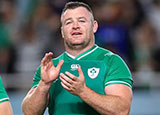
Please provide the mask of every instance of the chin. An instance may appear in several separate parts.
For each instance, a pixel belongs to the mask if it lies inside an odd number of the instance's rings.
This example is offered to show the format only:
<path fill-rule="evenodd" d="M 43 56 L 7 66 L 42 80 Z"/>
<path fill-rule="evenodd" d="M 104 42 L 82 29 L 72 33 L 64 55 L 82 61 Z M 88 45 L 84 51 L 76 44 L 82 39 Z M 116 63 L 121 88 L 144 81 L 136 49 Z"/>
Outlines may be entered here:
<path fill-rule="evenodd" d="M 84 43 L 75 43 L 77 44 L 72 44 L 71 47 L 72 49 L 77 50 L 81 50 L 88 46 L 88 44 Z"/>
<path fill-rule="evenodd" d="M 71 42 L 65 42 L 66 46 L 69 48 L 75 50 L 73 49 L 77 50 L 80 50 L 88 46 L 90 42 L 91 41 L 78 41 L 78 40 L 74 42 L 73 41 Z"/>

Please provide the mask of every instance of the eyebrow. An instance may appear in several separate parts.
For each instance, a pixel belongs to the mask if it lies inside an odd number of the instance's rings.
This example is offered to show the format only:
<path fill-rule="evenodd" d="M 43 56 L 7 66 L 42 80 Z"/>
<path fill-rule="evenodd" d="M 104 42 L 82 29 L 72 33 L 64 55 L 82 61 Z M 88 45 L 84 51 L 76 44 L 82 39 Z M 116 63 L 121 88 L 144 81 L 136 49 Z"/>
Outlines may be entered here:
<path fill-rule="evenodd" d="M 78 17 L 78 19 L 83 19 L 87 20 L 87 18 L 83 17 Z"/>
<path fill-rule="evenodd" d="M 65 22 L 72 19 L 73 18 L 68 18 L 64 20 L 64 23 L 67 23 Z"/>
<path fill-rule="evenodd" d="M 67 21 L 73 19 L 71 17 L 66 19 L 65 18 L 64 23 Z M 78 19 L 83 19 L 87 20 L 87 17 L 86 19 L 83 15 L 82 17 L 78 17 Z"/>

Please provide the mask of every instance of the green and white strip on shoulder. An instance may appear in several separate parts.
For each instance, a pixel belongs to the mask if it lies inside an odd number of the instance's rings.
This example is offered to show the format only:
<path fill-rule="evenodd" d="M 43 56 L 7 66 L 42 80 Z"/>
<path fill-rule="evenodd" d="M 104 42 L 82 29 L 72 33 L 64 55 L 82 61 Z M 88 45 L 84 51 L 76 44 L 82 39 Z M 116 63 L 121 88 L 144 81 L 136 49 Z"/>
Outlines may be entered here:
<path fill-rule="evenodd" d="M 129 86 L 131 88 L 133 87 L 128 83 L 124 81 L 110 81 L 106 83 L 105 82 L 105 86 L 113 84 L 123 84 Z"/>

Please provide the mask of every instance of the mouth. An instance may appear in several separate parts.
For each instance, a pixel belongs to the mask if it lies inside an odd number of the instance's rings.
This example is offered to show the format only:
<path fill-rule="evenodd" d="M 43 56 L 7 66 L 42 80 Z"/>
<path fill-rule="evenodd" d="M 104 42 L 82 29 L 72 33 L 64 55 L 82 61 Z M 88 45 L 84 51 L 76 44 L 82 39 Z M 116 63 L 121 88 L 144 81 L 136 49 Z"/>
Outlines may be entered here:
<path fill-rule="evenodd" d="M 80 32 L 74 32 L 73 31 L 72 36 L 78 36 L 83 34 Z"/>

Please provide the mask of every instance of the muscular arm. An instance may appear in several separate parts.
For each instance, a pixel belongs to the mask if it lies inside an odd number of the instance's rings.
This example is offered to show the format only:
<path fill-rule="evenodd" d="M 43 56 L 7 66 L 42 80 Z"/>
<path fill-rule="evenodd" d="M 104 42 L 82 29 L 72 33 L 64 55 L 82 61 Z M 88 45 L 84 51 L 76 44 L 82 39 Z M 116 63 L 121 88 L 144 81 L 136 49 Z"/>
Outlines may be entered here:
<path fill-rule="evenodd" d="M 11 106 L 9 101 L 5 101 L 5 102 L 0 103 L 0 114 L 5 115 L 13 115 Z"/>
<path fill-rule="evenodd" d="M 80 77 L 77 77 L 72 74 L 68 72 L 64 73 L 66 74 L 61 74 L 61 78 L 60 76 L 62 86 L 68 91 L 73 94 L 78 96 L 84 101 L 100 113 L 102 114 L 109 115 L 128 115 L 130 110 L 131 103 L 132 97 L 132 90 L 128 86 L 120 84 L 113 84 L 105 87 L 105 95 L 103 95 L 99 94 L 87 87 L 85 83 L 85 79 L 82 71 L 80 67 L 78 68 L 79 76 Z M 69 76 L 70 78 L 66 77 Z"/>
<path fill-rule="evenodd" d="M 37 87 L 37 88 L 32 89 L 29 91 L 22 104 L 22 108 L 24 115 L 43 115 L 44 112 L 47 106 L 49 98 L 49 93 L 48 95 L 49 89 L 50 88 L 48 85 L 48 87 L 44 85 L 45 84 L 41 81 L 40 81 L 38 86 Z"/>
<path fill-rule="evenodd" d="M 115 84 L 113 85 L 107 86 L 105 87 L 105 91 L 106 95 L 101 95 L 86 87 L 82 93 L 80 93 L 79 97 L 95 109 L 102 114 L 117 115 L 128 115 L 130 110 L 130 108 L 132 97 L 132 93 L 131 89 L 127 86 L 119 84 Z"/>
<path fill-rule="evenodd" d="M 42 115 L 44 112 L 48 104 L 49 96 L 49 90 L 54 80 L 56 80 L 59 74 L 59 72 L 64 61 L 62 60 L 58 63 L 57 67 L 54 66 L 52 60 L 52 55 L 54 55 L 50 52 L 49 54 L 48 52 L 42 60 L 41 63 L 41 79 L 37 87 L 38 88 L 31 89 L 27 95 L 24 99 L 23 103 L 22 104 L 22 108 L 24 115 Z"/>

